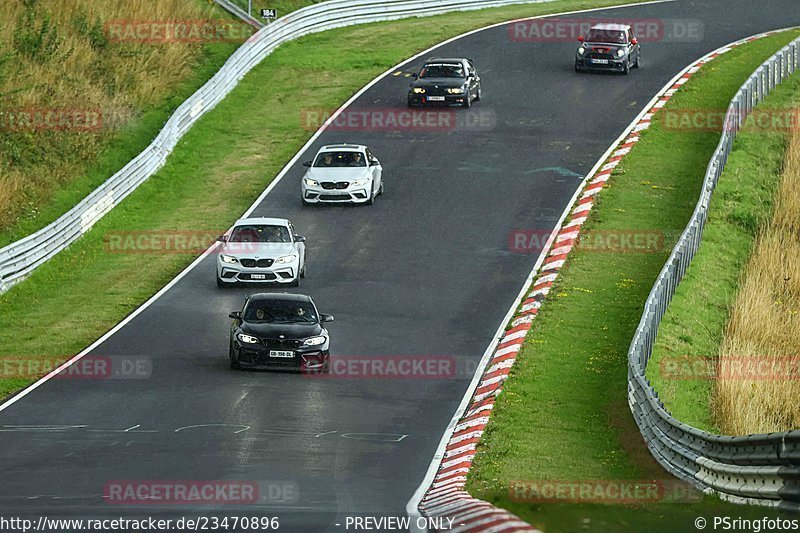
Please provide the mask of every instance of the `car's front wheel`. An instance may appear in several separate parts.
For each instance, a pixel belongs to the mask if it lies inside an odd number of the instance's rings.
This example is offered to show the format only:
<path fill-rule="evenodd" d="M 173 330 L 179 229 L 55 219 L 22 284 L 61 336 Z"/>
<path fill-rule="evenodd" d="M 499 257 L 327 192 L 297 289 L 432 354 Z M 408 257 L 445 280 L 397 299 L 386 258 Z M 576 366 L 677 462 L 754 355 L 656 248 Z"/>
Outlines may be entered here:
<path fill-rule="evenodd" d="M 216 276 L 216 284 L 218 288 L 224 288 L 226 284 L 222 280 L 218 274 Z"/>
<path fill-rule="evenodd" d="M 472 104 L 472 100 L 469 91 L 467 91 L 465 99 L 463 105 L 464 108 L 470 108 Z"/>
<path fill-rule="evenodd" d="M 637 56 L 636 62 L 634 63 L 633 68 L 639 69 L 640 67 L 641 55 L 640 51 L 639 54 Z"/>
<path fill-rule="evenodd" d="M 476 101 L 480 101 L 481 99 L 481 88 L 482 87 L 478 86 L 476 95 L 475 100 Z"/>
<path fill-rule="evenodd" d="M 624 63 L 623 72 L 626 76 L 627 75 L 630 73 L 630 64 L 627 60 Z"/>

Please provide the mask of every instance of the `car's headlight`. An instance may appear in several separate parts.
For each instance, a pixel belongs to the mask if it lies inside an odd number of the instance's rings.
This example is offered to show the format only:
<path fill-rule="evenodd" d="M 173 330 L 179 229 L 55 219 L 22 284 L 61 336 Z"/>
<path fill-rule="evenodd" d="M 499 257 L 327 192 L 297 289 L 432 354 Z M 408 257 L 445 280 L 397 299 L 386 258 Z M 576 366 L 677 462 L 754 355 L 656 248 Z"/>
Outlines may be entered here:
<path fill-rule="evenodd" d="M 362 179 L 357 179 L 350 182 L 351 186 L 355 186 L 356 187 L 365 185 L 369 182 L 370 178 L 360 178 Z"/>
<path fill-rule="evenodd" d="M 314 187 L 319 186 L 319 182 L 313 179 L 309 178 L 304 178 L 304 181 L 307 186 L 312 186 Z"/>
<path fill-rule="evenodd" d="M 238 259 L 232 256 L 222 254 L 220 257 L 222 261 L 222 262 L 231 264 L 238 263 Z"/>
<path fill-rule="evenodd" d="M 288 255 L 277 258 L 275 261 L 276 264 L 283 264 L 290 263 L 296 260 L 298 255 L 294 254 L 290 254 L 292 255 Z"/>
<path fill-rule="evenodd" d="M 618 58 L 619 57 L 622 57 L 625 53 L 624 49 L 620 48 L 621 49 L 618 49 L 616 54 Z"/>
<path fill-rule="evenodd" d="M 423 94 L 427 91 L 423 88 L 419 87 L 416 87 L 412 89 L 415 94 Z"/>
<path fill-rule="evenodd" d="M 579 55 L 583 55 L 584 54 L 586 50 L 585 47 L 582 46 L 578 48 L 577 51 Z"/>
<path fill-rule="evenodd" d="M 239 340 L 243 343 L 250 344 L 258 344 L 259 342 L 258 338 L 253 336 L 241 333 L 240 332 L 237 336 Z"/>
<path fill-rule="evenodd" d="M 317 336 L 305 340 L 303 343 L 304 346 L 316 346 L 324 344 L 327 340 L 328 339 L 324 336 Z"/>
<path fill-rule="evenodd" d="M 457 88 L 448 88 L 447 91 L 450 94 L 463 94 L 465 91 L 463 87 L 459 87 Z"/>

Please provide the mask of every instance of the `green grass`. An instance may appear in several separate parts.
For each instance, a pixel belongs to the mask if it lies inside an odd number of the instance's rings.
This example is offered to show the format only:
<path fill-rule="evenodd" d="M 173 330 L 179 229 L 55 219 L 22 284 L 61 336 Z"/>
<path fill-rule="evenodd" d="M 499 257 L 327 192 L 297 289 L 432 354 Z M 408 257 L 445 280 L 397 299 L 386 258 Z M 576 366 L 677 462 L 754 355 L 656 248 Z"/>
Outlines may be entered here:
<path fill-rule="evenodd" d="M 0 355 L 51 358 L 75 354 L 106 332 L 176 275 L 194 258 L 188 255 L 106 253 L 102 239 L 110 232 L 165 230 L 216 230 L 227 228 L 245 210 L 312 134 L 301 126 L 302 109 L 334 109 L 381 72 L 404 59 L 447 38 L 472 29 L 518 17 L 619 4 L 621 0 L 566 0 L 550 3 L 522 5 L 343 28 L 301 38 L 282 46 L 251 71 L 222 103 L 201 118 L 176 147 L 167 164 L 96 225 L 87 235 L 35 271 L 32 276 L 0 296 Z M 31 380 L 0 377 L 0 396 L 25 387 Z M 408 35 L 418 36 L 411 43 Z"/>
<path fill-rule="evenodd" d="M 508 485 L 515 480 L 649 479 L 670 477 L 653 461 L 629 412 L 626 393 L 627 351 L 650 289 L 697 202 L 704 172 L 719 138 L 719 133 L 672 131 L 662 127 L 660 112 L 635 148 L 618 167 L 599 199 L 583 231 L 659 231 L 668 237 L 660 253 L 604 253 L 575 249 L 535 322 L 497 404 L 469 476 L 468 489 L 472 495 L 493 502 L 544 528 L 557 531 L 598 530 L 692 530 L 694 516 L 717 514 L 762 516 L 766 510 L 730 506 L 714 500 L 684 505 L 662 503 L 636 506 L 519 503 L 509 500 Z M 737 89 L 762 61 L 799 34 L 795 30 L 738 47 L 703 68 L 669 102 L 668 109 L 725 109 Z M 742 189 L 725 185 L 720 196 L 730 202 L 739 194 L 756 197 L 763 192 L 756 183 Z M 771 162 L 780 159 L 780 142 L 771 144 L 779 153 L 770 156 Z M 686 298 L 698 299 L 703 296 L 686 291 Z M 733 218 L 743 216 L 735 205 Z"/>
<path fill-rule="evenodd" d="M 679 420 L 710 432 L 720 432 L 714 422 L 711 408 L 713 381 L 700 379 L 677 379 L 671 374 L 662 375 L 661 366 L 686 359 L 717 357 L 742 272 L 751 253 L 757 232 L 772 214 L 774 197 L 780 179 L 788 134 L 778 131 L 771 132 L 743 131 L 738 135 L 732 152 L 712 199 L 702 244 L 663 319 L 647 373 L 668 409 Z M 785 109 L 795 107 L 800 101 L 800 78 L 793 77 L 777 87 L 758 108 Z"/>
<path fill-rule="evenodd" d="M 203 44 L 202 55 L 192 73 L 171 96 L 153 108 L 145 110 L 139 117 L 127 124 L 110 139 L 95 161 L 88 163 L 83 175 L 67 182 L 48 198 L 18 218 L 14 223 L 0 231 L 0 248 L 33 233 L 55 220 L 74 206 L 142 151 L 150 144 L 174 110 L 218 71 L 227 59 L 238 47 L 239 43 L 221 42 Z"/>

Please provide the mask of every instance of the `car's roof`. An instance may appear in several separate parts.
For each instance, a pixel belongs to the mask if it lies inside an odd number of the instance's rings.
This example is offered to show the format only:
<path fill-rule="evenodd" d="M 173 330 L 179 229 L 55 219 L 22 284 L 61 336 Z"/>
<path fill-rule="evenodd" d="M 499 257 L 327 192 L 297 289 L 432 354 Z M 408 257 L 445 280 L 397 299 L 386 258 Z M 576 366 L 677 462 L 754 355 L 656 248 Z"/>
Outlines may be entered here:
<path fill-rule="evenodd" d="M 461 63 L 468 60 L 464 58 L 446 58 L 434 57 L 433 58 L 429 58 L 425 61 L 426 65 L 428 63 Z"/>
<path fill-rule="evenodd" d="M 610 30 L 625 31 L 630 29 L 630 25 L 626 24 L 612 23 L 599 23 L 591 26 L 592 30 L 596 29 L 601 30 Z"/>
<path fill-rule="evenodd" d="M 257 293 L 250 296 L 250 301 L 278 300 L 289 301 L 299 301 L 308 302 L 312 300 L 308 295 L 291 293 L 278 293 L 275 292 L 271 293 Z"/>
<path fill-rule="evenodd" d="M 236 221 L 235 226 L 248 225 L 280 225 L 285 226 L 289 224 L 289 221 L 286 219 L 280 218 L 254 217 L 252 218 L 246 218 L 240 219 Z"/>
<path fill-rule="evenodd" d="M 320 148 L 319 152 L 336 151 L 356 151 L 360 152 L 366 150 L 367 148 L 365 145 L 342 143 L 341 144 L 325 145 Z"/>

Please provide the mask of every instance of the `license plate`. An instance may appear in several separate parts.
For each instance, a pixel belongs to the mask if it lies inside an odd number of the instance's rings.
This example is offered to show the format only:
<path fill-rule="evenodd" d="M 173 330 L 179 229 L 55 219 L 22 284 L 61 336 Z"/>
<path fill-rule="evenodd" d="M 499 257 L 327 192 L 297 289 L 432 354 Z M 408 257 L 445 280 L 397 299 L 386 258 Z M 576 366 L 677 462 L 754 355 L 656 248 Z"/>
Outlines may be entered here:
<path fill-rule="evenodd" d="M 429 96 L 428 99 L 430 101 L 445 101 L 445 97 L 443 96 Z"/>
<path fill-rule="evenodd" d="M 266 279 L 266 278 L 265 274 L 251 274 L 251 279 L 258 280 L 262 280 Z"/>
<path fill-rule="evenodd" d="M 290 358 L 294 357 L 294 352 L 292 351 L 276 351 L 272 350 L 268 353 L 270 357 L 285 358 Z"/>
<path fill-rule="evenodd" d="M 592 59 L 592 63 L 597 64 L 608 64 L 609 60 L 607 59 Z"/>

